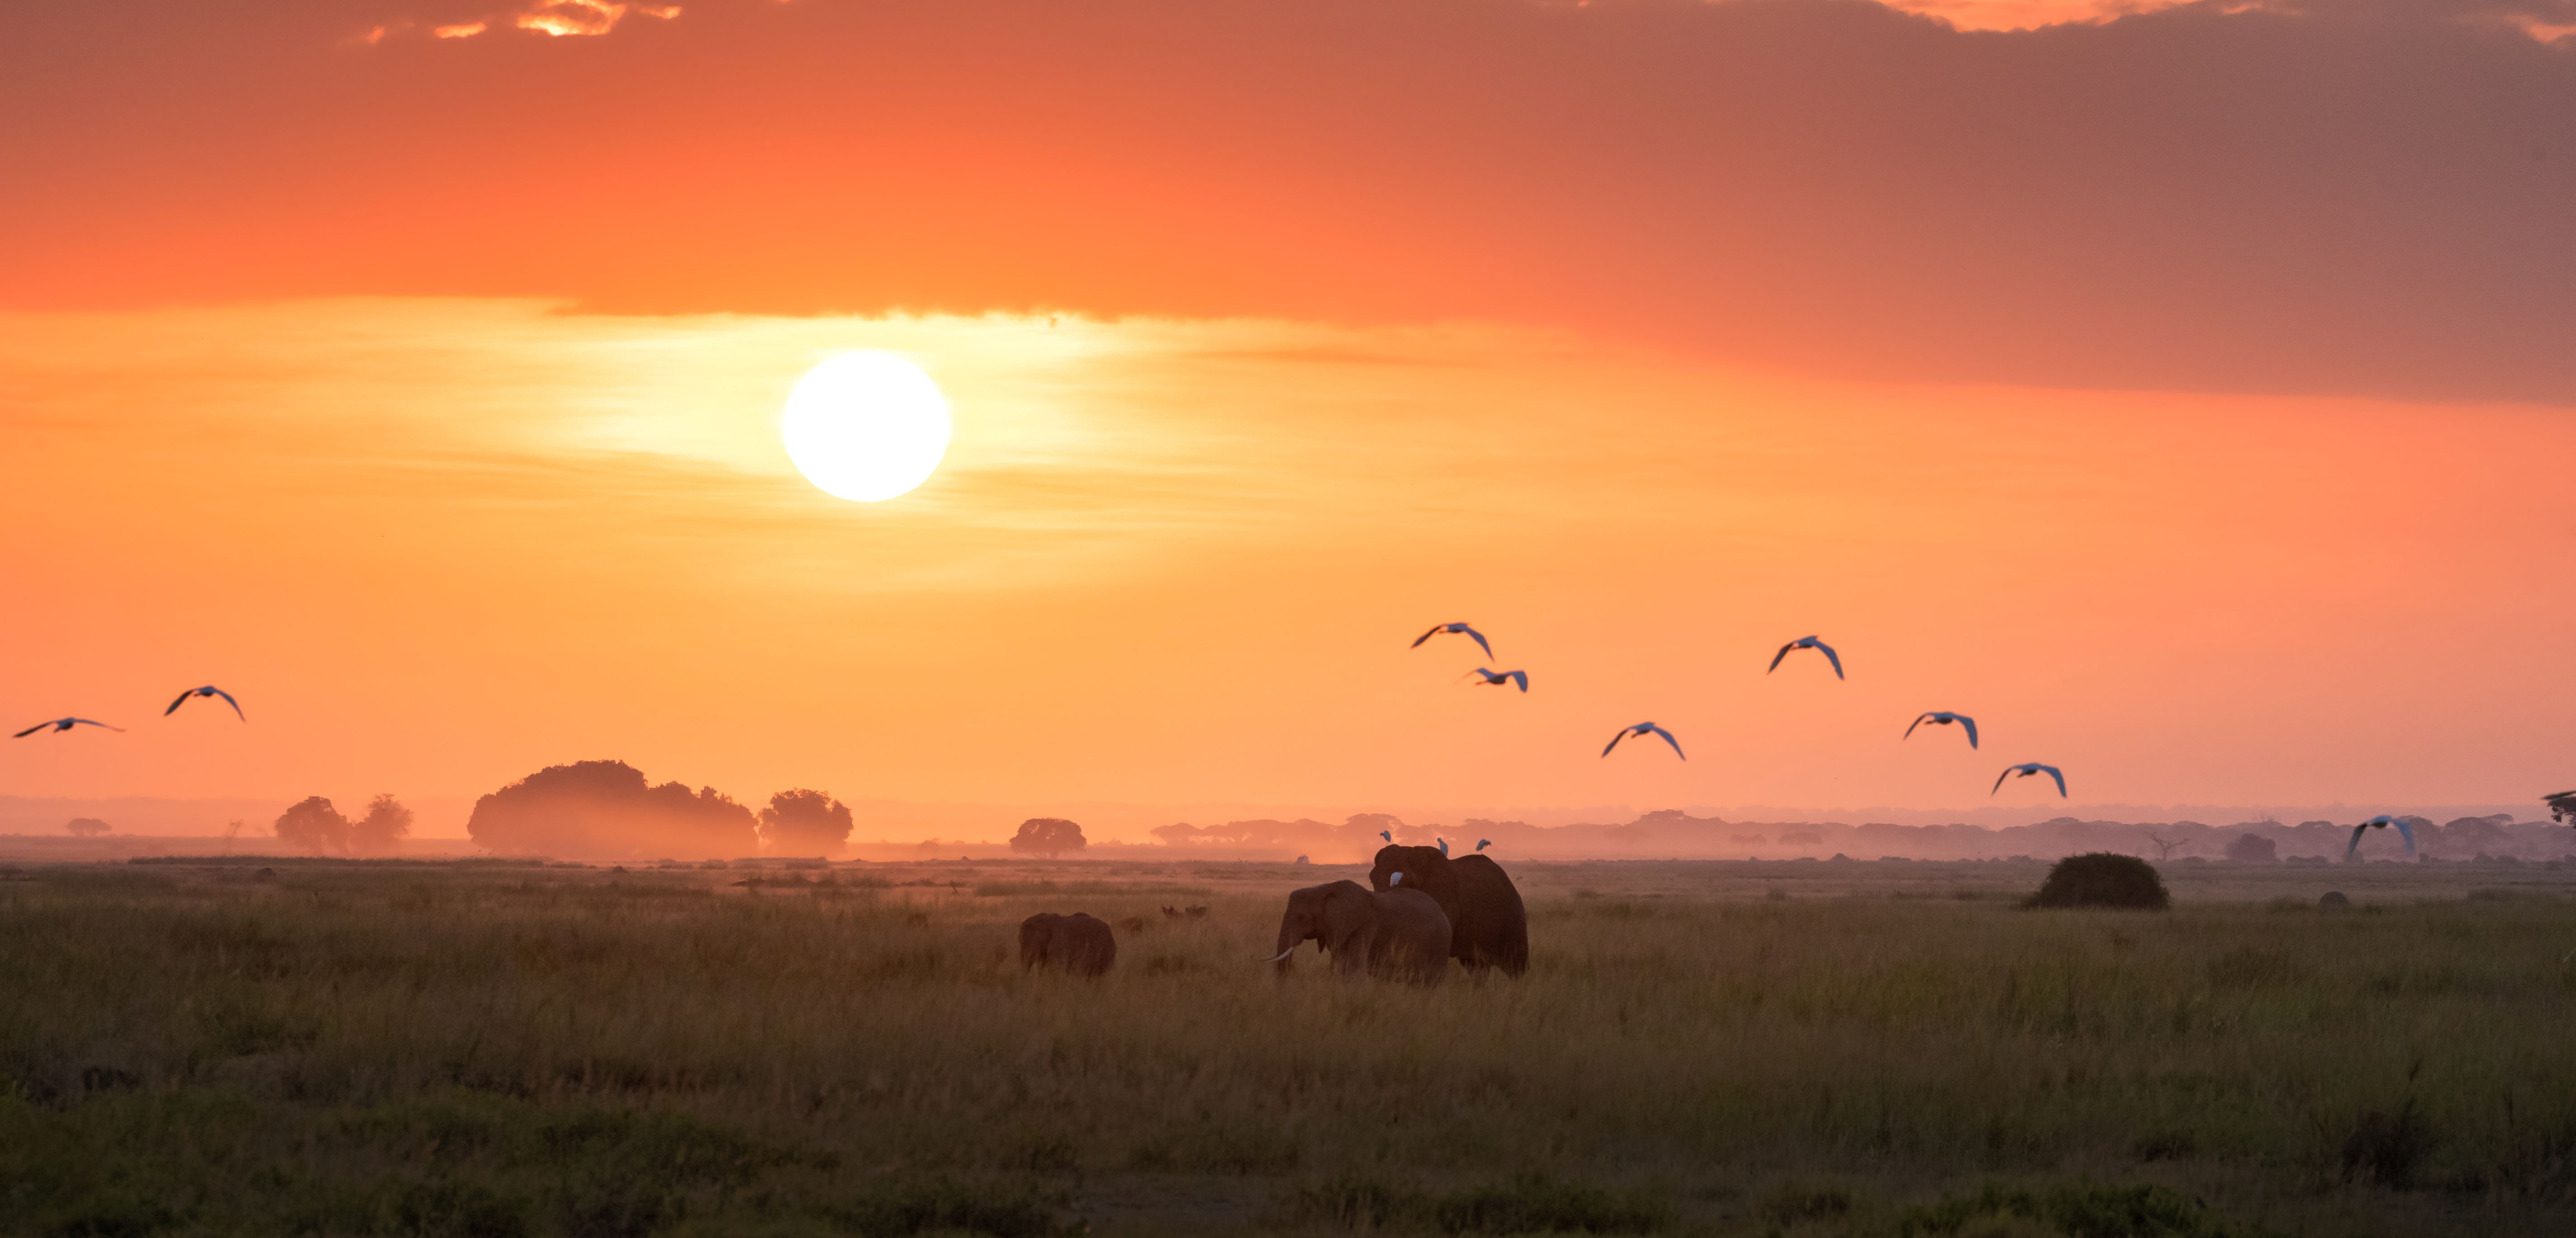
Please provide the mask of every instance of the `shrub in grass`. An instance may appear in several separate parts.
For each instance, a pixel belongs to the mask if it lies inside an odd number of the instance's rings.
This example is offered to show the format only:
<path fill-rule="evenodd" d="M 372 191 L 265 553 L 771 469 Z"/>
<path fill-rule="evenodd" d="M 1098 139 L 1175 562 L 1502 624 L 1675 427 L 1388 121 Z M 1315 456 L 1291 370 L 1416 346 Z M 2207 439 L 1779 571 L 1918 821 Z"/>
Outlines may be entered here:
<path fill-rule="evenodd" d="M 1839 1187 L 1806 1185 L 1793 1183 L 1776 1189 L 1766 1195 L 1757 1208 L 1758 1214 L 1772 1225 L 1786 1227 L 1812 1221 L 1838 1220 L 1851 1212 L 1852 1200 L 1849 1192 Z"/>
<path fill-rule="evenodd" d="M 2025 906 L 2037 908 L 2086 907 L 2149 910 L 2164 910 L 2171 904 L 2169 895 L 2157 871 L 2141 858 L 2113 853 L 2091 853 L 2067 857 L 2053 865 L 2039 890 L 2025 902 Z"/>
<path fill-rule="evenodd" d="M 1900 1217 L 1898 1232 L 1904 1238 L 1927 1238 L 2007 1232 L 2018 1226 L 2073 1238 L 2230 1238 L 2255 1232 L 2233 1226 L 2191 1198 L 2162 1185 L 2065 1185 L 2034 1191 L 1989 1184 L 1972 1197 L 1947 1197 L 1932 1206 L 1910 1209 Z"/>
<path fill-rule="evenodd" d="M 2411 1096 L 2394 1115 L 2375 1110 L 2364 1114 L 2346 1141 L 2342 1151 L 2342 1169 L 2346 1180 L 2358 1179 L 2401 1191 L 2411 1189 L 2435 1142 L 2432 1130 L 2417 1113 Z"/>
<path fill-rule="evenodd" d="M 1560 1181 L 1542 1174 L 1522 1174 L 1505 1182 L 1442 1194 L 1366 1176 L 1349 1175 L 1297 1187 L 1281 1204 L 1289 1224 L 1320 1224 L 1360 1231 L 1429 1229 L 1448 1234 L 1536 1234 L 1543 1233 L 1640 1234 L 1660 1231 L 1672 1222 L 1671 1210 L 1659 1201 L 1623 1195 L 1602 1188 Z"/>

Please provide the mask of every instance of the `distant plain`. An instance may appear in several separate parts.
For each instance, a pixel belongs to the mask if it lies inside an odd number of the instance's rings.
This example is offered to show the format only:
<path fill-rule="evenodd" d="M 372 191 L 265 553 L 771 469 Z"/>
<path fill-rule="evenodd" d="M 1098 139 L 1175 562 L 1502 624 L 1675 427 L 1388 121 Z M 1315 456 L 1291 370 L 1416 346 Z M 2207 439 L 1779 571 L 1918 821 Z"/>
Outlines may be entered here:
<path fill-rule="evenodd" d="M 1308 946 L 1285 982 L 1265 968 L 1283 891 L 1362 869 L 1249 863 L 904 863 L 785 868 L 226 860 L 16 866 L 0 879 L 0 1209 L 13 1233 L 552 1235 L 913 1233 L 1494 1232 L 2063 1235 L 2560 1233 L 2576 1231 L 2576 872 L 2549 864 L 2161 865 L 2177 901 L 2171 913 L 2022 911 L 2041 862 L 1508 863 L 1531 906 L 1531 974 L 1422 990 L 1329 978 Z M 1019 970 L 1011 927 L 1034 910 L 1087 910 L 1121 924 L 1117 968 L 1099 983 Z M 2349 894 L 2353 910 L 2319 911 L 2325 890 Z"/>

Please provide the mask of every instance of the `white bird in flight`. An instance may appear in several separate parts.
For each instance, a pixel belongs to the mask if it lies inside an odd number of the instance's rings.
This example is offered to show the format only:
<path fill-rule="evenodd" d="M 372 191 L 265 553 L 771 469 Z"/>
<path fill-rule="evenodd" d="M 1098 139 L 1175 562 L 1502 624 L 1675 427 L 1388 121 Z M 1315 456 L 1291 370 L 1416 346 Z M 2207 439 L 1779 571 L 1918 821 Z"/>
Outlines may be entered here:
<path fill-rule="evenodd" d="M 1650 734 L 1661 736 L 1683 760 L 1687 760 L 1686 755 L 1672 734 L 1651 721 L 1647 721 L 1628 727 L 1617 733 L 1600 754 L 1605 758 L 1624 738 L 1641 737 Z"/>
<path fill-rule="evenodd" d="M 1776 654 L 1766 674 L 1775 669 L 1789 652 L 1802 648 L 1812 648 L 1820 651 L 1830 660 L 1838 679 L 1845 678 L 1837 654 L 1833 648 L 1825 644 L 1816 636 L 1810 635 L 1783 645 Z"/>
<path fill-rule="evenodd" d="M 165 710 L 165 717 L 171 714 L 189 699 L 196 697 L 219 697 L 236 710 L 236 715 L 246 722 L 246 717 L 236 699 L 227 692 L 213 685 L 207 685 L 182 692 Z"/>
<path fill-rule="evenodd" d="M 1959 724 L 1963 726 L 1973 750 L 1978 747 L 1978 735 L 1974 718 L 1948 711 L 1931 711 L 1921 715 L 1910 724 L 1902 738 L 1909 738 L 1914 729 L 1926 722 L 1940 725 Z"/>
<path fill-rule="evenodd" d="M 70 731 L 77 725 L 89 725 L 102 727 L 109 730 L 122 732 L 124 728 L 89 719 L 74 717 L 64 718 L 42 722 L 16 733 L 11 738 L 22 738 L 50 728 L 56 732 Z"/>
<path fill-rule="evenodd" d="M 1448 857 L 1450 853 L 1448 845 L 1444 838 L 1435 836 L 1435 842 L 1438 850 L 1444 858 Z"/>
<path fill-rule="evenodd" d="M 1481 646 L 1490 658 L 1494 654 L 1487 639 L 1465 622 L 1453 622 L 1433 626 L 1414 641 L 1410 647 L 1417 647 L 1435 635 L 1446 633 L 1464 634 L 1470 636 Z"/>
<path fill-rule="evenodd" d="M 2405 818 L 2383 814 L 2359 823 L 2355 828 L 2347 850 L 2347 860 L 2352 859 L 2365 832 L 2371 829 L 2394 826 L 2403 839 L 2410 857 L 2417 854 L 2416 843 L 2412 835 L 2411 828 Z"/>
<path fill-rule="evenodd" d="M 2062 797 L 2066 797 L 2065 781 L 2061 771 L 2056 767 L 2036 762 L 2029 762 L 2009 767 L 1999 776 L 1990 794 L 1994 794 L 2004 780 L 2011 777 L 2029 777 L 2044 772 L 2054 779 Z"/>
<path fill-rule="evenodd" d="M 1517 670 L 1498 672 L 1480 666 L 1467 673 L 1482 676 L 1482 686 L 1489 686 L 1511 683 L 1516 684 L 1521 692 L 1526 693 L 1528 689 L 1528 676 L 1524 670 Z"/>
<path fill-rule="evenodd" d="M 1381 838 L 1388 843 L 1392 844 L 1391 830 L 1381 830 L 1380 833 Z"/>

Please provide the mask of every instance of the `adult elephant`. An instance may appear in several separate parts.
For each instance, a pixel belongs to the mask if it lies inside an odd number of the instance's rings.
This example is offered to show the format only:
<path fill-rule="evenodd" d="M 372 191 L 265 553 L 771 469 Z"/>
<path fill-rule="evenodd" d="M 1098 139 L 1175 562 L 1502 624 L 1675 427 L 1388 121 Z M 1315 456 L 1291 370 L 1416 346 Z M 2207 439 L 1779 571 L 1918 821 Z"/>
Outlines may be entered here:
<path fill-rule="evenodd" d="M 1519 892 L 1501 866 L 1487 856 L 1473 854 L 1452 859 L 1433 847 L 1389 845 L 1377 852 L 1369 881 L 1375 890 L 1418 889 L 1438 903 L 1452 924 L 1451 955 L 1474 973 L 1494 966 L 1517 978 L 1528 966 L 1527 915 Z"/>
<path fill-rule="evenodd" d="M 1041 966 L 1060 967 L 1075 975 L 1096 976 L 1106 973 L 1115 962 L 1116 946 L 1110 925 L 1086 913 L 1067 914 L 1039 913 L 1024 919 L 1019 930 L 1020 959 L 1025 969 Z"/>
<path fill-rule="evenodd" d="M 1374 891 L 1348 880 L 1291 891 L 1279 930 L 1275 962 L 1283 975 L 1289 970 L 1289 955 L 1305 941 L 1316 940 L 1338 973 L 1350 974 L 1365 970 L 1371 975 L 1435 985 L 1445 979 L 1451 948 L 1451 925 L 1433 898 L 1415 890 Z"/>

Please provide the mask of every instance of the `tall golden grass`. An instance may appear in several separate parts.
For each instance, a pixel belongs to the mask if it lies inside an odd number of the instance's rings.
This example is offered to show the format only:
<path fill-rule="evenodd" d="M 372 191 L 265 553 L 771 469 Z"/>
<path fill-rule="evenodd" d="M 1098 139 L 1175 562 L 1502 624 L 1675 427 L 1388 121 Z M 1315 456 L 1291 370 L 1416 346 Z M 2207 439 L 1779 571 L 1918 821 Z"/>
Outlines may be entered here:
<path fill-rule="evenodd" d="M 0 1204 L 24 1232 L 596 1234 L 1061 1230 L 1601 1228 L 1720 1232 L 2084 1233 L 2095 1192 L 2156 1188 L 2187 1230 L 2130 1207 L 2120 1233 L 2576 1233 L 2576 904 L 2539 894 L 2470 898 L 2384 876 L 2344 915 L 2292 901 L 2182 902 L 2169 914 L 2016 910 L 1991 865 L 1847 865 L 1836 897 L 1721 898 L 1759 885 L 1693 877 L 1710 866 L 1598 865 L 1531 870 L 1531 974 L 1430 990 L 1328 977 L 1309 951 L 1284 983 L 1263 967 L 1283 891 L 1341 871 L 1252 865 L 1127 869 L 874 870 L 869 884 L 732 887 L 740 873 L 475 866 L 285 865 L 52 867 L 0 885 Z M 1012 928 L 1041 908 L 1123 920 L 1117 970 L 1095 982 L 1018 969 Z M 1158 907 L 1184 899 L 1213 906 L 1205 920 L 1167 920 Z"/>

